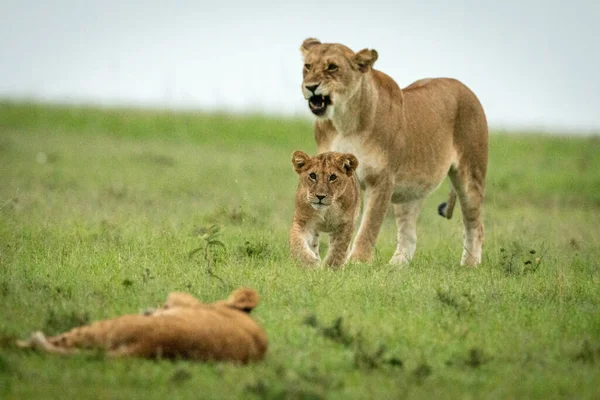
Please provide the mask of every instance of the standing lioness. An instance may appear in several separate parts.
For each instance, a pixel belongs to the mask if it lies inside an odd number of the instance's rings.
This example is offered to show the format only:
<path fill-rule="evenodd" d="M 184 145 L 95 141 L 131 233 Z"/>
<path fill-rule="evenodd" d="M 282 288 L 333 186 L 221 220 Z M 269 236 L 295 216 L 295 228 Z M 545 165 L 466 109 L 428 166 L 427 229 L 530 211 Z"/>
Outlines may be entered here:
<path fill-rule="evenodd" d="M 462 208 L 465 234 L 461 264 L 476 265 L 481 262 L 483 235 L 481 215 L 487 163 L 488 141 L 487 121 L 482 106 L 473 92 L 455 79 L 426 79 L 415 82 L 402 91 L 390 76 L 372 68 L 379 55 L 375 50 L 365 49 L 355 53 L 345 45 L 322 43 L 316 39 L 307 39 L 301 46 L 304 62 L 302 90 L 312 112 L 318 117 L 315 123 L 315 137 L 319 152 L 333 151 L 353 153 L 361 160 L 357 174 L 365 193 L 365 203 L 362 221 L 351 251 L 351 259 L 358 261 L 369 261 L 390 200 L 393 204 L 399 233 L 397 247 L 390 263 L 401 264 L 410 261 L 416 249 L 416 222 L 423 200 L 449 175 L 452 186 L 448 202 L 439 206 L 439 213 L 446 218 L 451 218 L 457 194 Z"/>

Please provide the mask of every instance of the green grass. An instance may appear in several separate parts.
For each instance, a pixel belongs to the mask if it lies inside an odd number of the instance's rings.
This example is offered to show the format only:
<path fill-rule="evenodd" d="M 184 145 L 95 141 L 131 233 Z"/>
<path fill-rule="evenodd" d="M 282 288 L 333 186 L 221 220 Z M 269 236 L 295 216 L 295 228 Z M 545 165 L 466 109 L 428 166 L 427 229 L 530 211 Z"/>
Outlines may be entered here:
<path fill-rule="evenodd" d="M 417 253 L 411 267 L 400 269 L 387 265 L 395 247 L 395 226 L 390 214 L 379 237 L 375 262 L 349 266 L 343 271 L 298 269 L 289 261 L 287 240 L 297 179 L 289 160 L 293 150 L 315 151 L 310 122 L 263 117 L 46 106 L 0 102 L 0 398 L 284 398 L 598 398 L 600 383 L 600 138 L 492 134 L 485 215 L 486 241 L 483 264 L 478 270 L 459 267 L 462 231 L 460 211 L 450 222 L 436 216 L 436 206 L 446 198 L 446 184 L 427 200 L 419 221 Z M 232 289 L 241 285 L 256 288 L 264 299 L 253 315 L 267 329 L 270 350 L 264 362 L 246 366 L 128 359 L 107 361 L 95 354 L 64 358 L 15 349 L 13 341 L 39 329 L 52 334 L 82 322 L 135 312 L 162 302 L 170 291 L 189 291 L 205 302 L 225 298 Z M 203 244 L 196 231 L 217 224 L 226 248 L 213 250 L 212 278 L 201 255 L 190 259 L 187 252 Z"/>

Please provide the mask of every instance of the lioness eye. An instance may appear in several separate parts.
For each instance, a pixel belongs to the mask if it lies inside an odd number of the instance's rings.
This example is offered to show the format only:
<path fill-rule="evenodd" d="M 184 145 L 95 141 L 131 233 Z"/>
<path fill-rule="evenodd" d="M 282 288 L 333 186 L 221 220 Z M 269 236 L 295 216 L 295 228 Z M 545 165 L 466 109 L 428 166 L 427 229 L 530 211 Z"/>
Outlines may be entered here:
<path fill-rule="evenodd" d="M 332 174 L 329 178 L 330 181 L 335 181 L 337 178 L 338 177 L 334 174 Z"/>
<path fill-rule="evenodd" d="M 327 68 L 329 70 L 327 71 L 332 71 L 332 72 L 337 70 L 338 68 L 339 67 L 335 64 L 329 64 Z"/>
<path fill-rule="evenodd" d="M 318 179 L 317 178 L 317 175 L 315 173 L 311 173 L 310 175 L 309 173 L 309 177 L 314 180 Z"/>
<path fill-rule="evenodd" d="M 304 69 L 308 71 L 309 70 L 310 70 L 311 65 L 309 64 L 304 64 Z"/>

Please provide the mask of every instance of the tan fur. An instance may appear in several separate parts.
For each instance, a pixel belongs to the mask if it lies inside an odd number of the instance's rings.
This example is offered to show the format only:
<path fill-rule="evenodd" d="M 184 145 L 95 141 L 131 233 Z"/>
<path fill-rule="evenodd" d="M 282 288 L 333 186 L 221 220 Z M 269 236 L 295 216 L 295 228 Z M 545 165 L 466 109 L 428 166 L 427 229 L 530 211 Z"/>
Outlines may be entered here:
<path fill-rule="evenodd" d="M 372 68 L 378 57 L 377 51 L 365 49 L 355 53 L 346 46 L 339 44 L 320 43 L 317 39 L 307 39 L 301 47 L 304 59 L 302 92 L 309 103 L 309 107 L 318 117 L 315 123 L 315 137 L 319 152 L 336 151 L 353 153 L 361 162 L 356 174 L 365 192 L 365 204 L 361 224 L 351 252 L 351 259 L 359 261 L 370 260 L 380 228 L 391 201 L 394 207 L 398 229 L 398 244 L 390 263 L 402 264 L 410 261 L 416 249 L 416 221 L 423 201 L 448 175 L 452 185 L 448 203 L 440 206 L 440 214 L 450 219 L 457 194 L 462 209 L 465 234 L 461 264 L 474 265 L 480 264 L 483 240 L 483 227 L 481 216 L 487 164 L 488 140 L 487 122 L 482 106 L 471 90 L 457 80 L 445 78 L 420 80 L 401 90 L 391 77 Z"/>
<path fill-rule="evenodd" d="M 73 354 L 79 349 L 102 349 L 110 356 L 122 356 L 183 358 L 204 361 L 230 361 L 246 363 L 264 358 L 267 348 L 267 338 L 265 332 L 248 314 L 259 302 L 259 295 L 252 289 L 238 289 L 226 300 L 210 304 L 203 304 L 187 293 L 170 293 L 164 307 L 146 315 L 128 315 L 106 320 L 98 321 L 86 326 L 75 328 L 65 333 L 47 338 L 40 332 L 34 332 L 28 340 L 17 342 L 18 346 L 28 348 L 32 347 L 54 354 Z"/>
<path fill-rule="evenodd" d="M 290 230 L 290 249 L 292 257 L 300 264 L 316 266 L 320 263 L 319 248 L 319 232 L 329 232 L 330 242 L 328 253 L 325 259 L 325 265 L 337 268 L 343 265 L 347 261 L 351 239 L 360 208 L 360 196 L 359 187 L 355 172 L 359 162 L 354 155 L 330 152 L 311 157 L 300 151 L 295 151 L 292 156 L 292 161 L 295 170 L 299 175 L 299 182 L 297 190 L 294 216 L 292 226 Z"/>

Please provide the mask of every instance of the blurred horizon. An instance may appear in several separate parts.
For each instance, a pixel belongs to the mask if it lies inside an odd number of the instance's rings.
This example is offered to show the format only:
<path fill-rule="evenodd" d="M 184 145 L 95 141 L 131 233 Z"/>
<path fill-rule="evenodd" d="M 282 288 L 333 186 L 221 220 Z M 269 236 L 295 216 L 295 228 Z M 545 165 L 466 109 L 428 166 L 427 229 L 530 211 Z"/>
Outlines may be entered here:
<path fill-rule="evenodd" d="M 492 129 L 572 133 L 600 133 L 600 55 L 596 41 L 600 34 L 600 27 L 594 19 L 600 14 L 600 3 L 576 0 L 568 4 L 557 1 L 524 1 L 508 0 L 501 3 L 466 1 L 451 4 L 438 0 L 426 3 L 400 1 L 393 4 L 377 0 L 364 4 L 349 5 L 333 0 L 323 4 L 313 1 L 292 5 L 260 0 L 252 2 L 224 1 L 214 4 L 178 0 L 167 6 L 155 0 L 139 2 L 109 0 L 84 4 L 73 0 L 59 0 L 49 3 L 33 0 L 5 0 L 0 6 L 0 100 L 160 109 L 253 113 L 312 118 L 300 91 L 302 60 L 298 47 L 306 37 L 318 37 L 322 42 L 341 42 L 356 51 L 366 47 L 376 49 L 380 56 L 374 67 L 392 76 L 402 88 L 423 77 L 454 77 L 466 83 L 480 98 Z"/>

